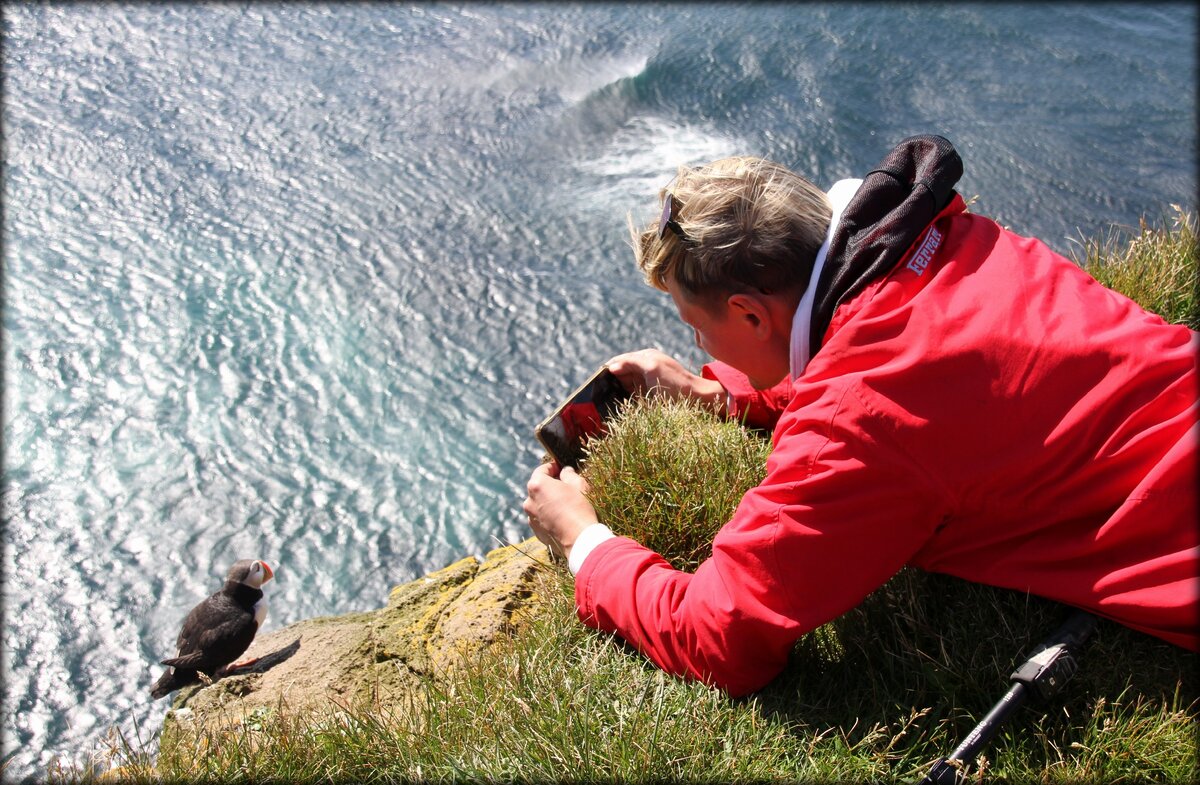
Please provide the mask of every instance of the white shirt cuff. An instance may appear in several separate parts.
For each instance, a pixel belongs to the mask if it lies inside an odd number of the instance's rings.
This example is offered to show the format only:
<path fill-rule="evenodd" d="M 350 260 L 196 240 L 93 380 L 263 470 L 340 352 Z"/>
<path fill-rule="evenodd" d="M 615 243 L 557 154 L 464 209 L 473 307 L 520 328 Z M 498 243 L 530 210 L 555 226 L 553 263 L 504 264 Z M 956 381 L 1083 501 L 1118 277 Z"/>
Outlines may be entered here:
<path fill-rule="evenodd" d="M 598 545 L 615 536 L 607 526 L 601 523 L 596 523 L 588 526 L 580 533 L 571 549 L 568 561 L 568 566 L 572 575 L 577 575 L 587 557 Z"/>

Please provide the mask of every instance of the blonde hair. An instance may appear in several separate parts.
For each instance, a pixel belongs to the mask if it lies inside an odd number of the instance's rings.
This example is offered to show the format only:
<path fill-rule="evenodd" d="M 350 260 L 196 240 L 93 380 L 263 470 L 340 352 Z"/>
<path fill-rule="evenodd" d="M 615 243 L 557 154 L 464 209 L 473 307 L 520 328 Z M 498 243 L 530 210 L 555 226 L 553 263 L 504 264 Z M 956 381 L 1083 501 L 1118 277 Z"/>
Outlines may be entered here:
<path fill-rule="evenodd" d="M 685 238 L 668 228 L 659 239 L 658 220 L 638 231 L 630 217 L 630 229 L 637 263 L 649 284 L 664 291 L 670 275 L 688 295 L 703 298 L 755 289 L 773 293 L 801 291 L 805 287 L 833 214 L 825 193 L 804 178 L 777 163 L 749 156 L 725 158 L 697 168 L 681 166 L 672 184 L 660 190 L 660 203 L 673 196 L 675 208 L 672 216 Z"/>

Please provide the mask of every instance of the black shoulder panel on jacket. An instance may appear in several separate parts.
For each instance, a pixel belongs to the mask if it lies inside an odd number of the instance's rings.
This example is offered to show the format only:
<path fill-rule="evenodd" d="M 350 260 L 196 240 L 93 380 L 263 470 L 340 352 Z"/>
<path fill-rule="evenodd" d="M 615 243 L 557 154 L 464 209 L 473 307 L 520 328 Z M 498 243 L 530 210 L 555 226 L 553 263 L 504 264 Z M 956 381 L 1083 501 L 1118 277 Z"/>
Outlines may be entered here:
<path fill-rule="evenodd" d="M 815 297 L 810 336 L 810 354 L 815 356 L 838 305 L 864 288 L 870 281 L 889 272 L 955 194 L 954 187 L 963 174 L 962 162 L 952 143 L 938 135 L 920 135 L 903 140 L 872 170 L 863 178 L 863 183 L 845 210 L 830 245 Z"/>

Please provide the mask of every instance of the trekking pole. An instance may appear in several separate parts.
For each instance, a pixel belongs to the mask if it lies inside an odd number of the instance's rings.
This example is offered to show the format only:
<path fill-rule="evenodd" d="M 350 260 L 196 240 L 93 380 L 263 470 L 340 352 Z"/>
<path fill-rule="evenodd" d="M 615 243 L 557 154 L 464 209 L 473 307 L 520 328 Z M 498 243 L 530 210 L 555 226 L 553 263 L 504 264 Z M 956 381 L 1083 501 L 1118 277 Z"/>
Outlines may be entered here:
<path fill-rule="evenodd" d="M 1010 677 L 1013 685 L 949 756 L 938 760 L 919 785 L 958 785 L 964 781 L 966 769 L 985 746 L 998 732 L 1001 726 L 1029 696 L 1039 703 L 1048 701 L 1077 671 L 1076 654 L 1091 635 L 1097 620 L 1092 614 L 1076 610 Z"/>

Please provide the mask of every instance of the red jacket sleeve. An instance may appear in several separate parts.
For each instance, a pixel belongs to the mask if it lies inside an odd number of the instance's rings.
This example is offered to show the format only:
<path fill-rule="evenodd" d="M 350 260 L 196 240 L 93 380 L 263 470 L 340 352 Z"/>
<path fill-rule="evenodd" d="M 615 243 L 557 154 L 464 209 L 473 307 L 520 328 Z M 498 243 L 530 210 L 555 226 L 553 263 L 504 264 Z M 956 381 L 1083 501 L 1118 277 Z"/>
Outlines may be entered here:
<path fill-rule="evenodd" d="M 666 671 L 720 687 L 736 696 L 762 688 L 783 669 L 792 646 L 801 635 L 849 610 L 901 568 L 938 521 L 937 500 L 923 490 L 920 470 L 897 447 L 870 436 L 882 430 L 865 422 L 873 418 L 849 391 L 841 396 L 828 392 L 802 405 L 803 417 L 791 410 L 781 424 L 765 481 L 745 495 L 736 512 L 715 538 L 712 555 L 692 574 L 677 571 L 656 554 L 628 538 L 613 538 L 592 551 L 576 577 L 576 604 L 583 623 L 619 635 Z M 870 441 L 871 463 L 863 462 L 859 445 Z"/>
<path fill-rule="evenodd" d="M 767 390 L 756 390 L 744 374 L 723 362 L 713 362 L 703 366 L 701 373 L 704 378 L 720 382 L 729 395 L 728 415 L 731 419 L 743 422 L 747 427 L 768 430 L 773 429 L 791 397 L 791 381 L 786 377 L 775 386 Z"/>

